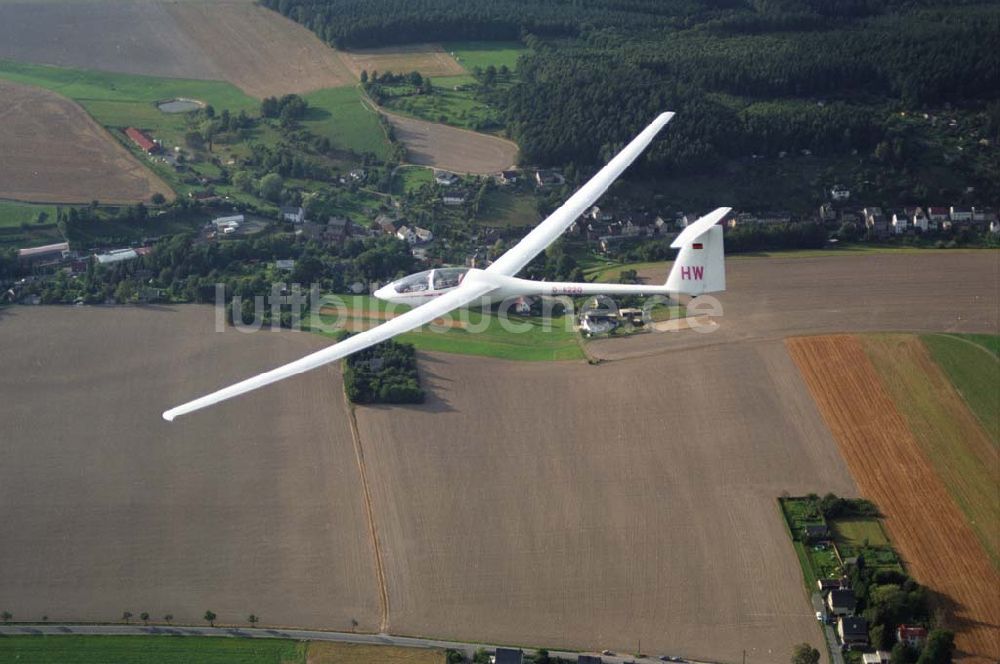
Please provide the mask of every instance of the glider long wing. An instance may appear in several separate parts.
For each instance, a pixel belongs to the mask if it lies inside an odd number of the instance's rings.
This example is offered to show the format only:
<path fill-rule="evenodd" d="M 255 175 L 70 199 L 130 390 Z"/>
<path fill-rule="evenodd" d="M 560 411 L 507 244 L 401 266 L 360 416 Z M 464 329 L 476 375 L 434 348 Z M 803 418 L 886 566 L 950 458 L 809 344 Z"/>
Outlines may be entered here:
<path fill-rule="evenodd" d="M 376 327 L 348 338 L 336 344 L 270 371 L 258 375 L 166 411 L 162 415 L 165 420 L 172 421 L 178 416 L 187 414 L 295 375 L 332 362 L 430 322 L 437 318 L 474 301 L 495 288 L 491 285 L 483 282 L 466 281 L 459 287 Z"/>
<path fill-rule="evenodd" d="M 517 244 L 488 267 L 487 271 L 513 277 L 537 255 L 543 251 L 563 233 L 587 208 L 591 206 L 646 148 L 658 133 L 674 116 L 674 112 L 664 112 L 649 125 L 589 181 L 569 198 L 565 203 L 542 222 Z"/>

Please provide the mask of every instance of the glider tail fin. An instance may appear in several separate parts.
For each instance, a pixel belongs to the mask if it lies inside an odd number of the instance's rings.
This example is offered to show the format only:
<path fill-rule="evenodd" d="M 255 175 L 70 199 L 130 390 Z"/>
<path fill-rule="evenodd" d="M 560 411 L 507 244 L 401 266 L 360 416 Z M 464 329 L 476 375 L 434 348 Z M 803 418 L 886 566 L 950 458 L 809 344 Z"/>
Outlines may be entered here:
<path fill-rule="evenodd" d="M 681 232 L 671 246 L 680 250 L 665 284 L 667 291 L 693 295 L 724 291 L 726 287 L 723 236 L 723 228 L 717 223 L 729 213 L 730 208 L 720 208 L 690 225 Z"/>

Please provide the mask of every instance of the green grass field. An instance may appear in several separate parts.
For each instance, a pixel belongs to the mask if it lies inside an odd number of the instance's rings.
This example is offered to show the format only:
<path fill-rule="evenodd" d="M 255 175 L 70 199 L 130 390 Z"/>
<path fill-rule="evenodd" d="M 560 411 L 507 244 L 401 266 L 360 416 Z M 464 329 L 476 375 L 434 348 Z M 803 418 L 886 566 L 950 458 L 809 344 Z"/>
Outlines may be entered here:
<path fill-rule="evenodd" d="M 302 123 L 305 128 L 315 135 L 327 137 L 338 147 L 360 153 L 371 153 L 382 159 L 388 158 L 391 151 L 389 143 L 375 113 L 362 103 L 361 93 L 358 87 L 351 86 L 321 90 L 303 95 L 310 107 Z"/>
<path fill-rule="evenodd" d="M 212 105 L 217 111 L 228 109 L 235 114 L 242 110 L 254 114 L 259 110 L 259 102 L 229 83 L 214 81 L 162 78 L 29 64 L 0 60 L 0 78 L 49 89 L 77 102 L 100 124 L 109 127 L 135 126 L 149 130 L 165 144 L 181 144 L 186 130 L 184 114 L 170 114 L 161 112 L 156 106 L 157 102 L 180 97 L 196 99 Z"/>
<path fill-rule="evenodd" d="M 566 328 L 567 321 L 562 317 L 553 317 L 547 325 L 543 318 L 510 316 L 510 324 L 517 327 L 519 331 L 506 330 L 495 314 L 470 309 L 465 314 L 453 313 L 450 320 L 467 322 L 468 328 L 431 328 L 427 326 L 418 331 L 401 334 L 396 340 L 413 344 L 417 349 L 526 361 L 576 360 L 585 358 L 575 332 Z M 389 309 L 398 314 L 408 310 L 406 306 L 393 306 L 369 296 L 338 296 L 350 311 L 352 319 L 380 322 L 379 313 Z M 337 317 L 324 315 L 322 321 L 331 325 Z"/>
<path fill-rule="evenodd" d="M 393 192 L 397 195 L 408 194 L 418 190 L 423 186 L 428 184 L 432 184 L 434 180 L 433 170 L 427 167 L 411 165 L 400 167 L 395 174 L 393 184 Z"/>
<path fill-rule="evenodd" d="M 498 111 L 476 98 L 474 90 L 454 88 L 476 84 L 475 78 L 468 76 L 431 78 L 435 94 L 427 95 L 409 95 L 412 89 L 407 86 L 399 86 L 400 95 L 385 101 L 385 107 L 395 112 L 417 118 L 478 131 L 495 131 L 502 127 L 502 121 Z"/>
<path fill-rule="evenodd" d="M 193 664 L 306 664 L 306 643 L 279 639 L 240 639 L 213 637 L 127 636 L 81 636 L 77 635 L 0 637 L 0 661 L 22 664 Z"/>
<path fill-rule="evenodd" d="M 0 228 L 9 227 L 20 227 L 22 223 L 35 224 L 39 214 L 44 212 L 48 217 L 44 223 L 53 224 L 56 220 L 56 206 L 50 205 L 40 205 L 0 200 Z"/>
<path fill-rule="evenodd" d="M 890 543 L 877 519 L 867 519 L 855 518 L 853 519 L 838 519 L 830 525 L 837 543 L 857 547 L 861 547 L 867 542 L 869 546 L 875 547 L 888 546 Z"/>
<path fill-rule="evenodd" d="M 505 65 L 511 70 L 515 69 L 519 57 L 528 52 L 527 48 L 519 42 L 487 41 L 464 41 L 460 42 L 448 42 L 441 44 L 448 53 L 453 53 L 455 58 L 466 70 L 471 72 L 475 67 L 485 68 L 490 65 L 498 67 Z"/>
<path fill-rule="evenodd" d="M 478 215 L 478 222 L 492 226 L 533 226 L 541 220 L 536 207 L 536 197 L 532 194 L 518 194 L 505 189 L 495 189 L 487 192 L 483 198 Z"/>
<path fill-rule="evenodd" d="M 944 371 L 975 415 L 983 425 L 995 444 L 1000 444 L 1000 357 L 1000 335 L 969 335 L 935 334 L 920 337 L 935 361 Z"/>

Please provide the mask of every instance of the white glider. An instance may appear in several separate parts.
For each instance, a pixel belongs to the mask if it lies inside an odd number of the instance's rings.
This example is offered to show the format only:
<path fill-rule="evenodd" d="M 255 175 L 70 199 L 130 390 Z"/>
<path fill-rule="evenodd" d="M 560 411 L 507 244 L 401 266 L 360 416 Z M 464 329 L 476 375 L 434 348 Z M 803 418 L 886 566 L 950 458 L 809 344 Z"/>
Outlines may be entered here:
<path fill-rule="evenodd" d="M 378 326 L 288 364 L 245 380 L 164 412 L 163 418 L 171 422 L 175 418 L 335 361 L 403 333 L 420 327 L 456 309 L 473 304 L 485 305 L 510 298 L 538 295 L 607 295 L 699 294 L 725 290 L 722 228 L 717 225 L 731 208 L 720 208 L 686 227 L 670 246 L 681 249 L 666 282 L 663 286 L 587 283 L 539 282 L 514 277 L 520 270 L 561 235 L 588 207 L 592 205 L 641 153 L 675 114 L 668 112 L 660 115 L 568 200 L 512 248 L 484 270 L 468 268 L 441 268 L 414 274 L 389 284 L 373 294 L 380 299 L 413 305 L 413 309 Z"/>

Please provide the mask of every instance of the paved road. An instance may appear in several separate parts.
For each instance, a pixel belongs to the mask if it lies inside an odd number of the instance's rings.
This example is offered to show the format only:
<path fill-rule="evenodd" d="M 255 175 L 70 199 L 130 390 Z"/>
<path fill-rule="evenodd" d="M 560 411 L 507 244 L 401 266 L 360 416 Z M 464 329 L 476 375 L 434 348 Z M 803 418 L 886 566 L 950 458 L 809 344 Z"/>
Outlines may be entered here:
<path fill-rule="evenodd" d="M 843 656 L 832 625 L 828 623 L 824 622 L 823 627 L 823 631 L 828 644 L 828 648 L 832 656 L 832 664 L 844 664 Z M 815 592 L 811 594 L 811 599 L 814 611 L 819 612 L 826 616 L 826 608 L 824 604 L 822 594 Z"/>
<path fill-rule="evenodd" d="M 144 625 L 134 624 L 12 624 L 0 624 L 0 636 L 31 635 L 44 635 L 55 636 L 67 634 L 124 636 L 129 635 L 203 636 L 249 638 L 275 638 L 395 646 L 415 648 L 452 649 L 465 653 L 469 658 L 478 649 L 495 650 L 495 645 L 471 643 L 465 643 L 391 635 L 309 630 L 260 628 Z M 657 661 L 653 656 L 637 659 L 631 656 L 602 656 L 603 662 L 611 664 L 624 664 L 630 662 L 652 662 Z M 550 650 L 550 655 L 575 662 L 581 653 L 554 650 Z M 694 664 L 713 664 L 696 660 L 685 660 Z"/>

